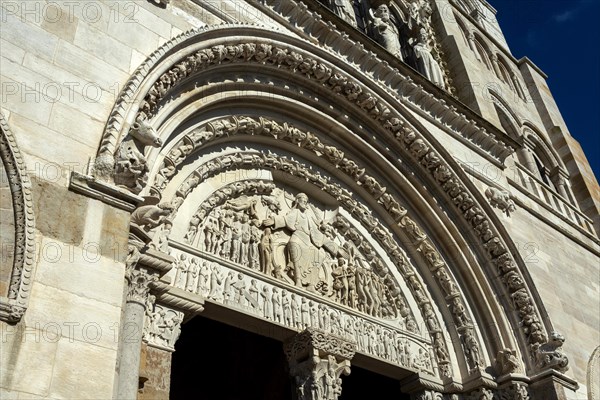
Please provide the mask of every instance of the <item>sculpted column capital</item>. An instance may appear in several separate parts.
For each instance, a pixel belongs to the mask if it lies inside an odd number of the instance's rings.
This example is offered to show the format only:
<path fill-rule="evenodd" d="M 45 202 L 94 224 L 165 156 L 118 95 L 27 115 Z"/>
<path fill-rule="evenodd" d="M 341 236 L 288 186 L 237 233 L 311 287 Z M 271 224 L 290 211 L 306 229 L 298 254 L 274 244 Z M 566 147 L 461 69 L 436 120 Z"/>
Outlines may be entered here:
<path fill-rule="evenodd" d="M 127 298 L 127 302 L 137 302 L 145 307 L 147 303 L 150 292 L 150 286 L 152 282 L 156 282 L 158 280 L 158 276 L 149 272 L 147 269 L 133 269 L 126 274 L 126 278 L 128 285 Z"/>
<path fill-rule="evenodd" d="M 290 366 L 290 373 L 294 378 L 297 394 L 299 400 L 337 400 L 341 393 L 342 387 L 341 374 L 350 375 L 350 361 L 355 353 L 355 344 L 337 336 L 330 335 L 318 330 L 309 328 L 294 337 L 284 344 L 284 350 Z"/>
<path fill-rule="evenodd" d="M 148 248 L 134 240 L 129 243 L 128 250 L 128 254 L 125 261 L 126 266 L 125 277 L 128 287 L 126 300 L 129 302 L 136 302 L 146 307 L 150 295 L 150 291 L 160 278 L 172 268 L 172 264 L 175 259 L 170 255 Z"/>

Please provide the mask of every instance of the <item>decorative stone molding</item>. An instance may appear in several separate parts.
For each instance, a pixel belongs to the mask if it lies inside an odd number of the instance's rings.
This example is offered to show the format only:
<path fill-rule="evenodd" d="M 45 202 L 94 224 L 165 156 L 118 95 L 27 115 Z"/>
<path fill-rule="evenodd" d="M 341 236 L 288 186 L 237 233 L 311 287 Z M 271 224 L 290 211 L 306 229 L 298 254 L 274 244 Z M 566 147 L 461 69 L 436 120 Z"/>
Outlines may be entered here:
<path fill-rule="evenodd" d="M 28 306 L 33 271 L 35 260 L 35 223 L 30 180 L 27 173 L 27 168 L 20 152 L 14 135 L 10 129 L 4 115 L 0 114 L 0 162 L 2 162 L 7 175 L 14 215 L 15 239 L 14 243 L 13 262 L 8 289 L 7 297 L 0 297 L 0 320 L 15 323 L 21 320 Z"/>
<path fill-rule="evenodd" d="M 417 107 L 420 112 L 431 113 L 430 117 L 440 122 L 444 128 L 452 130 L 453 134 L 467 139 L 491 154 L 495 159 L 502 161 L 513 152 L 513 149 L 494 138 L 494 134 L 479 126 L 478 122 L 470 119 L 444 100 L 423 92 L 423 88 L 396 69 L 376 59 L 371 62 L 372 58 L 363 47 L 342 34 L 332 30 L 329 34 L 321 34 L 323 29 L 331 30 L 320 18 L 299 18 L 298 13 L 307 8 L 292 0 L 286 0 L 268 6 L 256 5 L 291 20 L 293 26 L 299 25 L 312 33 L 310 37 L 325 40 L 321 44 L 328 49 L 339 49 L 335 56 L 347 59 L 350 65 L 358 64 L 361 71 L 369 71 L 372 77 L 395 98 L 399 93 L 401 102 L 407 102 Z M 209 37 L 222 30 L 232 31 L 227 36 L 241 36 L 249 30 L 260 30 L 254 34 L 260 36 L 271 37 L 273 32 L 263 31 L 259 28 L 231 24 L 223 27 L 205 27 L 198 30 L 185 32 L 166 43 L 151 55 L 134 73 L 126 85 L 112 112 L 102 139 L 95 165 L 95 174 L 108 180 L 113 173 L 115 152 L 121 139 L 122 132 L 131 113 L 137 110 L 132 97 L 141 89 L 142 83 L 151 76 L 156 76 L 156 70 L 163 59 L 182 46 L 185 42 L 194 43 L 201 34 Z M 151 102 L 156 104 L 170 88 L 177 84 L 181 79 L 212 65 L 234 62 L 271 62 L 269 54 L 261 53 L 262 43 L 248 43 L 246 50 L 235 50 L 241 45 L 231 46 L 234 56 L 228 56 L 226 52 L 217 58 L 210 50 L 186 57 L 193 65 L 184 60 L 175 61 L 172 65 L 176 68 L 159 78 L 153 88 L 161 91 L 150 95 Z M 286 33 L 276 32 L 279 39 L 284 38 Z M 300 56 L 298 63 L 302 62 L 302 55 L 295 53 L 294 57 Z M 253 53 L 256 49 L 260 49 L 257 58 Z M 343 75 L 341 71 L 335 76 L 341 79 Z M 290 64 L 292 71 L 296 68 L 295 64 Z M 151 115 L 146 114 L 144 119 L 149 119 Z"/>
<path fill-rule="evenodd" d="M 143 203 L 144 199 L 128 190 L 119 188 L 104 181 L 88 175 L 84 175 L 77 172 L 73 171 L 70 178 L 69 185 L 69 189 L 75 192 L 100 201 L 104 203 L 125 211 L 132 212 L 139 204 Z"/>
<path fill-rule="evenodd" d="M 462 182 L 425 140 L 398 115 L 394 115 L 388 105 L 372 92 L 343 73 L 317 60 L 311 55 L 279 45 L 256 41 L 233 45 L 223 45 L 197 51 L 175 62 L 170 70 L 159 77 L 154 70 L 157 81 L 146 97 L 139 110 L 137 120 L 150 119 L 159 108 L 165 93 L 189 76 L 210 66 L 236 62 L 267 64 L 299 74 L 342 96 L 381 124 L 382 128 L 395 136 L 400 146 L 424 171 L 429 173 L 441 188 L 450 198 L 464 218 L 476 231 L 493 262 L 503 274 L 509 271 L 518 271 L 517 266 L 488 219 Z M 429 110 L 441 110 L 441 124 L 457 129 L 469 138 L 478 137 L 477 142 L 487 148 L 495 149 L 496 156 L 505 157 L 513 151 L 495 139 L 491 138 L 478 127 L 478 123 L 457 114 L 449 116 L 445 102 L 425 93 L 419 88 L 414 87 L 411 79 L 398 79 L 394 85 L 408 85 L 408 88 L 399 88 L 403 98 L 419 99 L 419 106 Z M 525 337 L 531 345 L 544 343 L 545 335 L 535 305 L 527 289 L 523 288 L 510 293 L 519 316 Z M 192 42 L 200 32 L 190 32 L 168 44 L 143 65 L 127 87 L 126 93 L 137 93 L 140 81 L 147 77 L 150 67 L 157 65 L 161 56 L 173 50 L 173 43 L 181 43 L 188 39 Z M 124 117 L 116 116 L 116 120 L 109 123 L 98 158 L 108 160 L 110 168 Z M 347 46 L 337 46 L 342 52 L 351 48 L 357 49 L 347 52 L 346 57 L 350 63 L 369 63 L 372 58 L 362 53 L 358 58 L 356 52 L 361 52 L 362 47 L 346 41 Z M 116 114 L 126 106 L 122 103 L 131 96 L 126 94 L 115 107 Z M 290 8 L 291 3 L 298 4 L 290 0 L 278 2 L 277 9 Z M 306 9 L 291 7 L 290 16 Z M 389 82 L 384 79 L 376 85 L 388 86 Z M 373 77 L 390 75 L 379 75 L 380 70 L 374 72 Z M 127 110 L 127 118 L 132 117 L 131 110 Z M 270 37 L 271 33 L 261 31 L 265 36 Z M 306 23 L 307 18 L 302 18 L 301 24 Z M 243 32 L 252 29 L 244 26 Z M 347 39 L 338 37 L 334 41 Z M 278 33 L 280 39 L 285 36 Z"/>
<path fill-rule="evenodd" d="M 350 193 L 317 172 L 310 171 L 304 166 L 295 161 L 273 155 L 266 156 L 253 153 L 236 153 L 215 158 L 209 162 L 210 166 L 202 166 L 189 176 L 196 177 L 200 176 L 203 180 L 226 170 L 245 167 L 262 168 L 268 167 L 301 177 L 314 184 L 337 199 L 341 206 L 363 223 L 366 229 L 375 233 L 374 238 L 379 241 L 406 280 L 427 323 L 426 326 L 435 345 L 435 355 L 439 361 L 440 374 L 444 376 L 452 376 L 447 349 L 441 330 L 441 325 L 431 310 L 432 300 L 428 298 L 421 282 L 417 277 L 417 273 L 397 245 L 390 233 L 371 214 L 369 210 L 352 198 Z M 452 315 L 465 321 L 470 321 L 456 283 L 450 275 L 444 262 L 432 243 L 412 219 L 405 215 L 405 211 L 392 196 L 386 193 L 380 197 L 383 206 L 396 210 L 404 210 L 395 218 L 400 219 L 400 225 L 415 242 L 421 246 L 417 248 L 428 261 L 433 275 L 439 280 L 442 290 L 448 294 L 447 300 L 458 310 Z M 201 221 L 206 221 L 213 207 L 223 201 L 222 190 L 233 195 L 225 188 L 217 191 L 201 205 L 191 219 L 187 237 L 200 225 Z M 366 240 L 362 240 L 357 231 L 339 217 L 333 225 L 366 254 L 375 254 Z M 263 190 L 268 189 L 268 184 L 254 185 L 251 181 L 232 184 L 239 190 L 246 188 L 259 187 Z M 361 172 L 360 178 L 365 182 L 373 180 L 373 178 Z M 472 334 L 469 340 L 470 346 L 478 350 L 479 346 L 474 343 L 474 337 Z M 338 165 L 346 165 L 343 157 L 339 159 L 341 153 L 337 153 Z M 185 193 L 189 193 L 189 186 L 186 179 L 182 185 L 186 187 Z M 378 193 L 386 189 L 376 184 L 379 188 L 374 190 Z M 182 204 L 183 198 L 171 203 Z M 178 195 L 184 191 L 180 187 L 177 191 Z M 320 143 L 317 139 L 313 139 L 314 144 Z M 261 133 L 258 129 L 254 133 Z M 402 313 L 401 308 L 397 310 Z M 353 166 L 352 171 L 356 170 Z"/>
<path fill-rule="evenodd" d="M 505 190 L 501 190 L 495 187 L 490 187 L 484 192 L 487 198 L 492 206 L 497 208 L 504 212 L 508 217 L 510 214 L 516 210 L 515 202 L 511 198 L 509 192 Z"/>
<path fill-rule="evenodd" d="M 290 374 L 293 378 L 299 400 L 337 400 L 341 393 L 342 387 L 341 374 L 350 375 L 350 361 L 353 357 L 355 352 L 355 345 L 342 338 L 329 335 L 324 332 L 309 328 L 290 339 L 284 345 L 284 351 L 290 365 Z"/>
<path fill-rule="evenodd" d="M 587 371 L 587 380 L 588 394 L 589 400 L 600 400 L 600 383 L 597 378 L 600 376 L 600 345 L 594 351 L 591 356 L 588 364 Z"/>

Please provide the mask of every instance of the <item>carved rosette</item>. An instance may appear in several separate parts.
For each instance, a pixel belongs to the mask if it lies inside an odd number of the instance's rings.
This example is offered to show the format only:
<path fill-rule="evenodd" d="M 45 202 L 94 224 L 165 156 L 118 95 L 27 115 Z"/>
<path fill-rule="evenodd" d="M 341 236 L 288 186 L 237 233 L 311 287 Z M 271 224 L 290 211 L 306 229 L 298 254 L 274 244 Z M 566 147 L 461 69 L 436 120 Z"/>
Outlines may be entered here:
<path fill-rule="evenodd" d="M 355 353 L 355 344 L 339 337 L 333 336 L 317 330 L 310 328 L 292 338 L 284 344 L 284 350 L 290 366 L 290 373 L 293 378 L 299 400 L 337 400 L 341 393 L 342 387 L 341 375 L 350 375 L 350 361 Z"/>

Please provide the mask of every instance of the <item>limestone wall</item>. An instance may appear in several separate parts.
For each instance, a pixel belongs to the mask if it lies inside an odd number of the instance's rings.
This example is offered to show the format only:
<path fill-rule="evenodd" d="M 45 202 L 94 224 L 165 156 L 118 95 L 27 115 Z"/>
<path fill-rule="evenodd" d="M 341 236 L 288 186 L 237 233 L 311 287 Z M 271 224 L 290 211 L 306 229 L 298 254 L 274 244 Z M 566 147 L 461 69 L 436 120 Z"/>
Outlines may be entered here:
<path fill-rule="evenodd" d="M 86 174 L 89 161 L 95 154 L 112 107 L 128 78 L 143 60 L 168 40 L 189 29 L 226 22 L 259 23 L 278 29 L 287 29 L 241 1 L 208 1 L 172 0 L 168 7 L 162 8 L 148 1 L 103 1 L 3 1 L 0 6 L 0 59 L 1 109 L 16 137 L 31 177 L 36 220 L 36 263 L 28 310 L 17 326 L 0 322 L 3 349 L 0 353 L 0 397 L 8 399 L 29 398 L 112 398 L 124 285 L 123 279 L 129 217 L 127 212 L 69 191 L 68 181 L 71 170 Z M 545 209 L 526 195 L 516 191 L 509 183 L 511 168 L 501 170 L 468 146 L 423 120 L 449 152 L 467 168 L 483 193 L 491 182 L 511 191 L 521 202 L 511 217 L 498 214 L 526 262 L 555 329 L 567 336 L 565 350 L 571 359 L 571 376 L 585 384 L 587 361 L 599 339 L 598 242 L 554 214 L 544 218 Z M 534 104 L 519 98 L 476 59 L 454 22 L 450 20 L 440 25 L 451 37 L 444 38 L 444 48 L 450 56 L 449 65 L 455 69 L 454 83 L 462 100 L 496 125 L 501 126 L 492 102 L 484 89 L 490 81 L 501 88 L 521 119 L 526 119 L 541 127 L 548 127 Z M 2 213 L 5 209 L 6 187 L 2 186 Z M 584 165 L 582 152 L 573 157 Z M 6 218 L 2 214 L 3 245 Z"/>

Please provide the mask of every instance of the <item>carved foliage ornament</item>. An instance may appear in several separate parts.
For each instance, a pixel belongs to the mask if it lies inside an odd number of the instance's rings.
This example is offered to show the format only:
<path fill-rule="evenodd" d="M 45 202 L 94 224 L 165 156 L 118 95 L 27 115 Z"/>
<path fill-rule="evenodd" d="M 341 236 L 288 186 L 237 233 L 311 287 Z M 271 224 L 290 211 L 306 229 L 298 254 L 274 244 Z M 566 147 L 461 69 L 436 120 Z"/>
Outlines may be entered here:
<path fill-rule="evenodd" d="M 11 322 L 19 322 L 27 308 L 35 256 L 34 230 L 35 224 L 30 181 L 26 171 L 26 167 L 19 150 L 14 136 L 2 114 L 0 114 L 0 158 L 6 172 L 11 193 L 11 199 L 14 213 L 15 235 L 13 261 L 12 269 L 8 286 L 8 298 L 0 298 L 0 320 Z"/>

